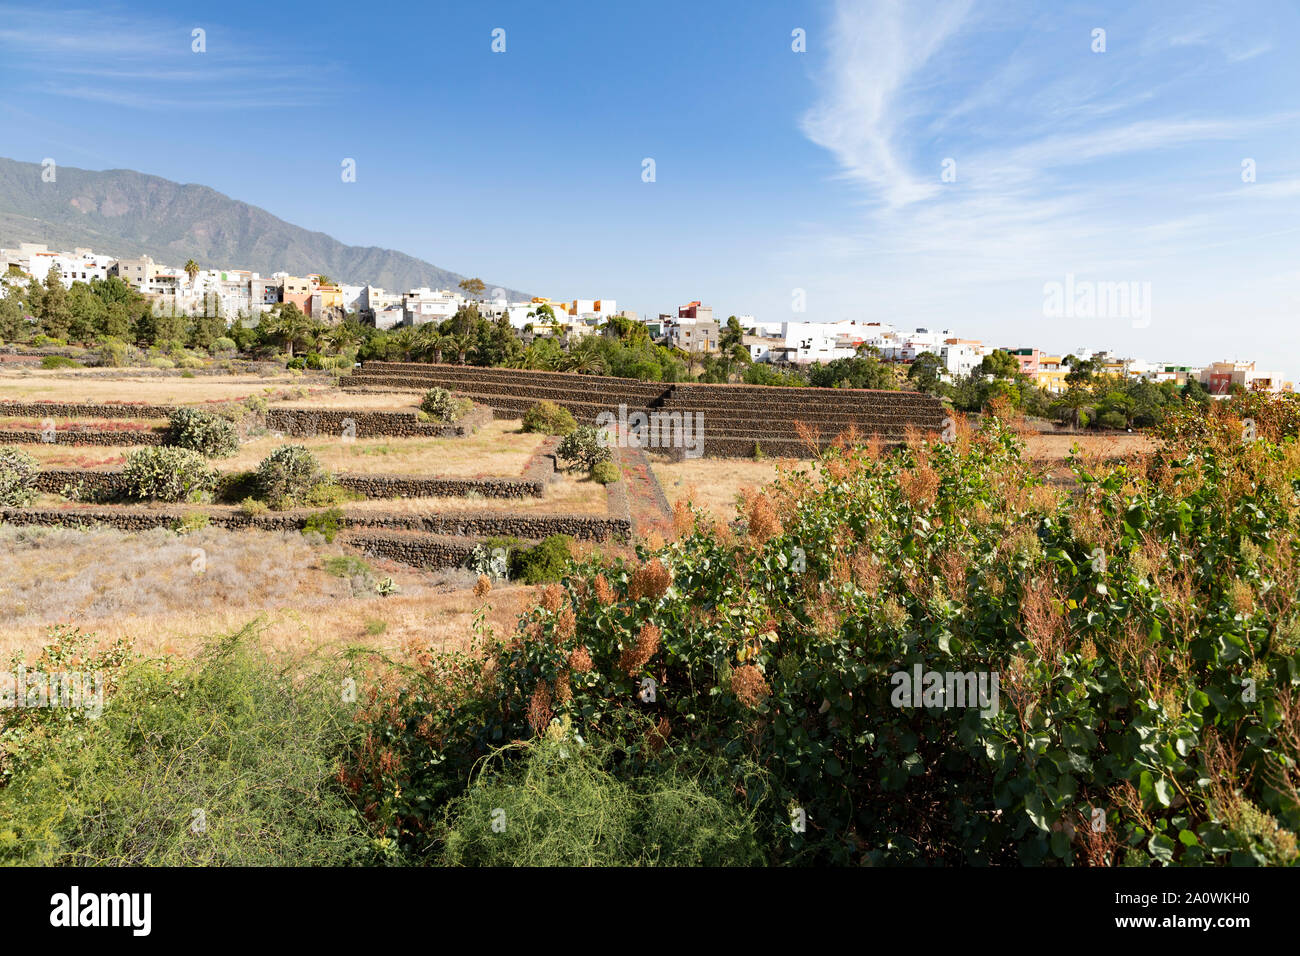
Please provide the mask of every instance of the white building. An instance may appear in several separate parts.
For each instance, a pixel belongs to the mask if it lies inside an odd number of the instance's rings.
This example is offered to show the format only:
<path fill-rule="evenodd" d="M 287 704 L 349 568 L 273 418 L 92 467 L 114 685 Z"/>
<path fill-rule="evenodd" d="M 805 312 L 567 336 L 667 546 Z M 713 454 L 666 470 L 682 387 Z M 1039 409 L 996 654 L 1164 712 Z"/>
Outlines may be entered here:
<path fill-rule="evenodd" d="M 417 326 L 433 322 L 441 322 L 455 315 L 459 308 L 467 302 L 460 294 L 445 290 L 433 290 L 423 287 L 408 292 L 402 296 L 403 324 Z"/>

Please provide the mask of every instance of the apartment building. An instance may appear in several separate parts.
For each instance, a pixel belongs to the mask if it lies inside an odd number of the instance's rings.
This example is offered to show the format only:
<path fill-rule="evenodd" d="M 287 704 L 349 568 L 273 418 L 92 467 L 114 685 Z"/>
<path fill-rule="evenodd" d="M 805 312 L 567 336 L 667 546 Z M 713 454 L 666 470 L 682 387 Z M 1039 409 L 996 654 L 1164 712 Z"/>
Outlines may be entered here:
<path fill-rule="evenodd" d="M 116 259 L 109 267 L 109 275 L 118 277 L 142 293 L 148 292 L 153 285 L 158 273 L 158 269 L 153 260 L 147 256 L 134 259 Z"/>
<path fill-rule="evenodd" d="M 424 287 L 407 292 L 402 296 L 403 324 L 413 326 L 423 325 L 432 322 L 441 322 L 453 316 L 467 302 L 462 295 L 446 290 L 433 290 Z"/>
<path fill-rule="evenodd" d="M 1200 382 L 1212 396 L 1225 396 L 1231 393 L 1235 385 L 1250 391 L 1258 391 L 1277 392 L 1294 390 L 1292 383 L 1285 380 L 1281 373 L 1257 368 L 1254 361 L 1225 361 L 1216 361 L 1200 371 Z"/>

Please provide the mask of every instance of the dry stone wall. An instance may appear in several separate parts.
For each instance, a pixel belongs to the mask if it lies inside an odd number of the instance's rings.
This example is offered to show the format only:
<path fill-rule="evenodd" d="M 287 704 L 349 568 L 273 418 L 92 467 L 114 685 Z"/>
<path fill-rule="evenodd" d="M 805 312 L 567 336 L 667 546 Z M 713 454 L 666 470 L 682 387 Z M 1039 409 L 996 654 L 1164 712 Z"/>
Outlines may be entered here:
<path fill-rule="evenodd" d="M 848 431 L 892 445 L 904 441 L 909 430 L 940 431 L 950 411 L 935 397 L 917 392 L 733 385 L 647 383 L 617 378 L 537 371 L 372 361 L 346 382 L 344 388 L 364 390 L 425 389 L 436 385 L 454 390 L 491 409 L 497 417 L 520 418 L 536 401 L 551 400 L 567 408 L 581 424 L 594 424 L 603 413 L 619 414 L 623 404 L 629 415 L 639 412 L 677 428 L 685 420 L 698 430 L 692 439 L 654 446 L 681 458 L 699 451 L 710 457 L 748 457 L 760 451 L 773 456 L 805 457 L 829 445 L 839 435 Z"/>

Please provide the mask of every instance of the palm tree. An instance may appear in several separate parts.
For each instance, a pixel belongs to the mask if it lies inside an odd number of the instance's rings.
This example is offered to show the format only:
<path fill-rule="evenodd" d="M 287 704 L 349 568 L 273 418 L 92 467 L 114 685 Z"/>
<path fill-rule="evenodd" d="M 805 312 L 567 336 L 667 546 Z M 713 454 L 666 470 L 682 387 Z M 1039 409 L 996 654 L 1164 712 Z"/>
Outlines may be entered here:
<path fill-rule="evenodd" d="M 191 258 L 184 264 L 184 270 L 189 278 L 192 287 L 197 275 L 201 270 L 200 266 Z"/>
<path fill-rule="evenodd" d="M 563 362 L 564 370 L 585 374 L 602 374 L 606 369 L 604 358 L 600 351 L 598 342 L 591 338 L 583 338 L 573 344 Z"/>
<path fill-rule="evenodd" d="M 471 336 L 457 334 L 445 335 L 439 340 L 444 351 L 455 353 L 457 357 L 457 364 L 465 365 L 467 353 L 473 348 L 475 340 Z"/>
<path fill-rule="evenodd" d="M 453 336 L 445 334 L 439 334 L 434 340 L 433 346 L 435 363 L 442 364 L 444 357 L 444 353 L 456 349 L 456 342 Z"/>
<path fill-rule="evenodd" d="M 401 354 L 404 361 L 410 361 L 412 352 L 416 345 L 416 334 L 415 329 L 409 326 L 402 326 L 391 333 L 388 340 L 391 348 L 395 349 Z"/>
<path fill-rule="evenodd" d="M 329 330 L 327 337 L 331 345 L 336 351 L 341 353 L 351 347 L 359 344 L 364 338 L 364 333 L 356 322 L 346 321 Z"/>
<path fill-rule="evenodd" d="M 1080 417 L 1082 410 L 1092 404 L 1092 397 L 1086 390 L 1076 387 L 1072 387 L 1060 398 L 1056 404 L 1065 408 L 1071 412 L 1072 423 L 1075 428 L 1079 427 Z"/>
<path fill-rule="evenodd" d="M 318 330 L 318 326 L 292 302 L 277 309 L 269 324 L 270 332 L 284 342 L 288 356 L 293 359 L 295 343 L 312 339 Z"/>

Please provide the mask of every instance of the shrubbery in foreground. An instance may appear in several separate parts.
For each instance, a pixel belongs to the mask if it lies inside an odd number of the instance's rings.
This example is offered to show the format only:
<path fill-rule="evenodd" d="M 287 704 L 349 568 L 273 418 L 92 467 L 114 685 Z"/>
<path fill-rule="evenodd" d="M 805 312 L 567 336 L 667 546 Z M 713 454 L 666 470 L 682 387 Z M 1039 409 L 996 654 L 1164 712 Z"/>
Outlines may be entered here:
<path fill-rule="evenodd" d="M 513 636 L 482 635 L 481 652 L 432 656 L 418 675 L 376 697 L 368 708 L 371 726 L 347 779 L 372 818 L 417 855 L 439 852 L 441 807 L 461 796 L 476 762 L 512 740 L 534 738 L 560 718 L 585 738 L 627 741 L 603 768 L 627 784 L 685 761 L 720 759 L 728 767 L 756 764 L 762 776 L 721 769 L 713 781 L 754 815 L 769 863 L 881 863 L 1294 864 L 1300 812 L 1300 605 L 1300 449 L 1265 432 L 1258 441 L 1171 446 L 1147 462 L 1095 465 L 1075 460 L 1076 490 L 1054 489 L 1023 459 L 1014 433 L 991 419 L 951 444 L 917 441 L 886 457 L 866 448 L 832 450 L 812 471 L 794 471 L 744 503 L 742 532 L 680 515 L 682 537 L 633 563 L 584 563 L 549 588 Z M 898 697 L 897 675 L 924 672 L 998 675 L 997 708 L 945 707 L 933 693 L 909 706 Z"/>
<path fill-rule="evenodd" d="M 255 649 L 252 629 L 216 642 L 196 662 L 136 660 L 122 644 L 97 652 L 88 636 L 62 629 L 39 660 L 26 662 L 29 671 L 78 671 L 103 673 L 105 705 L 97 719 L 67 708 L 0 710 L 0 862 L 30 865 L 341 865 L 373 859 L 376 849 L 334 778 L 339 755 L 353 731 L 336 676 L 290 677 Z"/>

